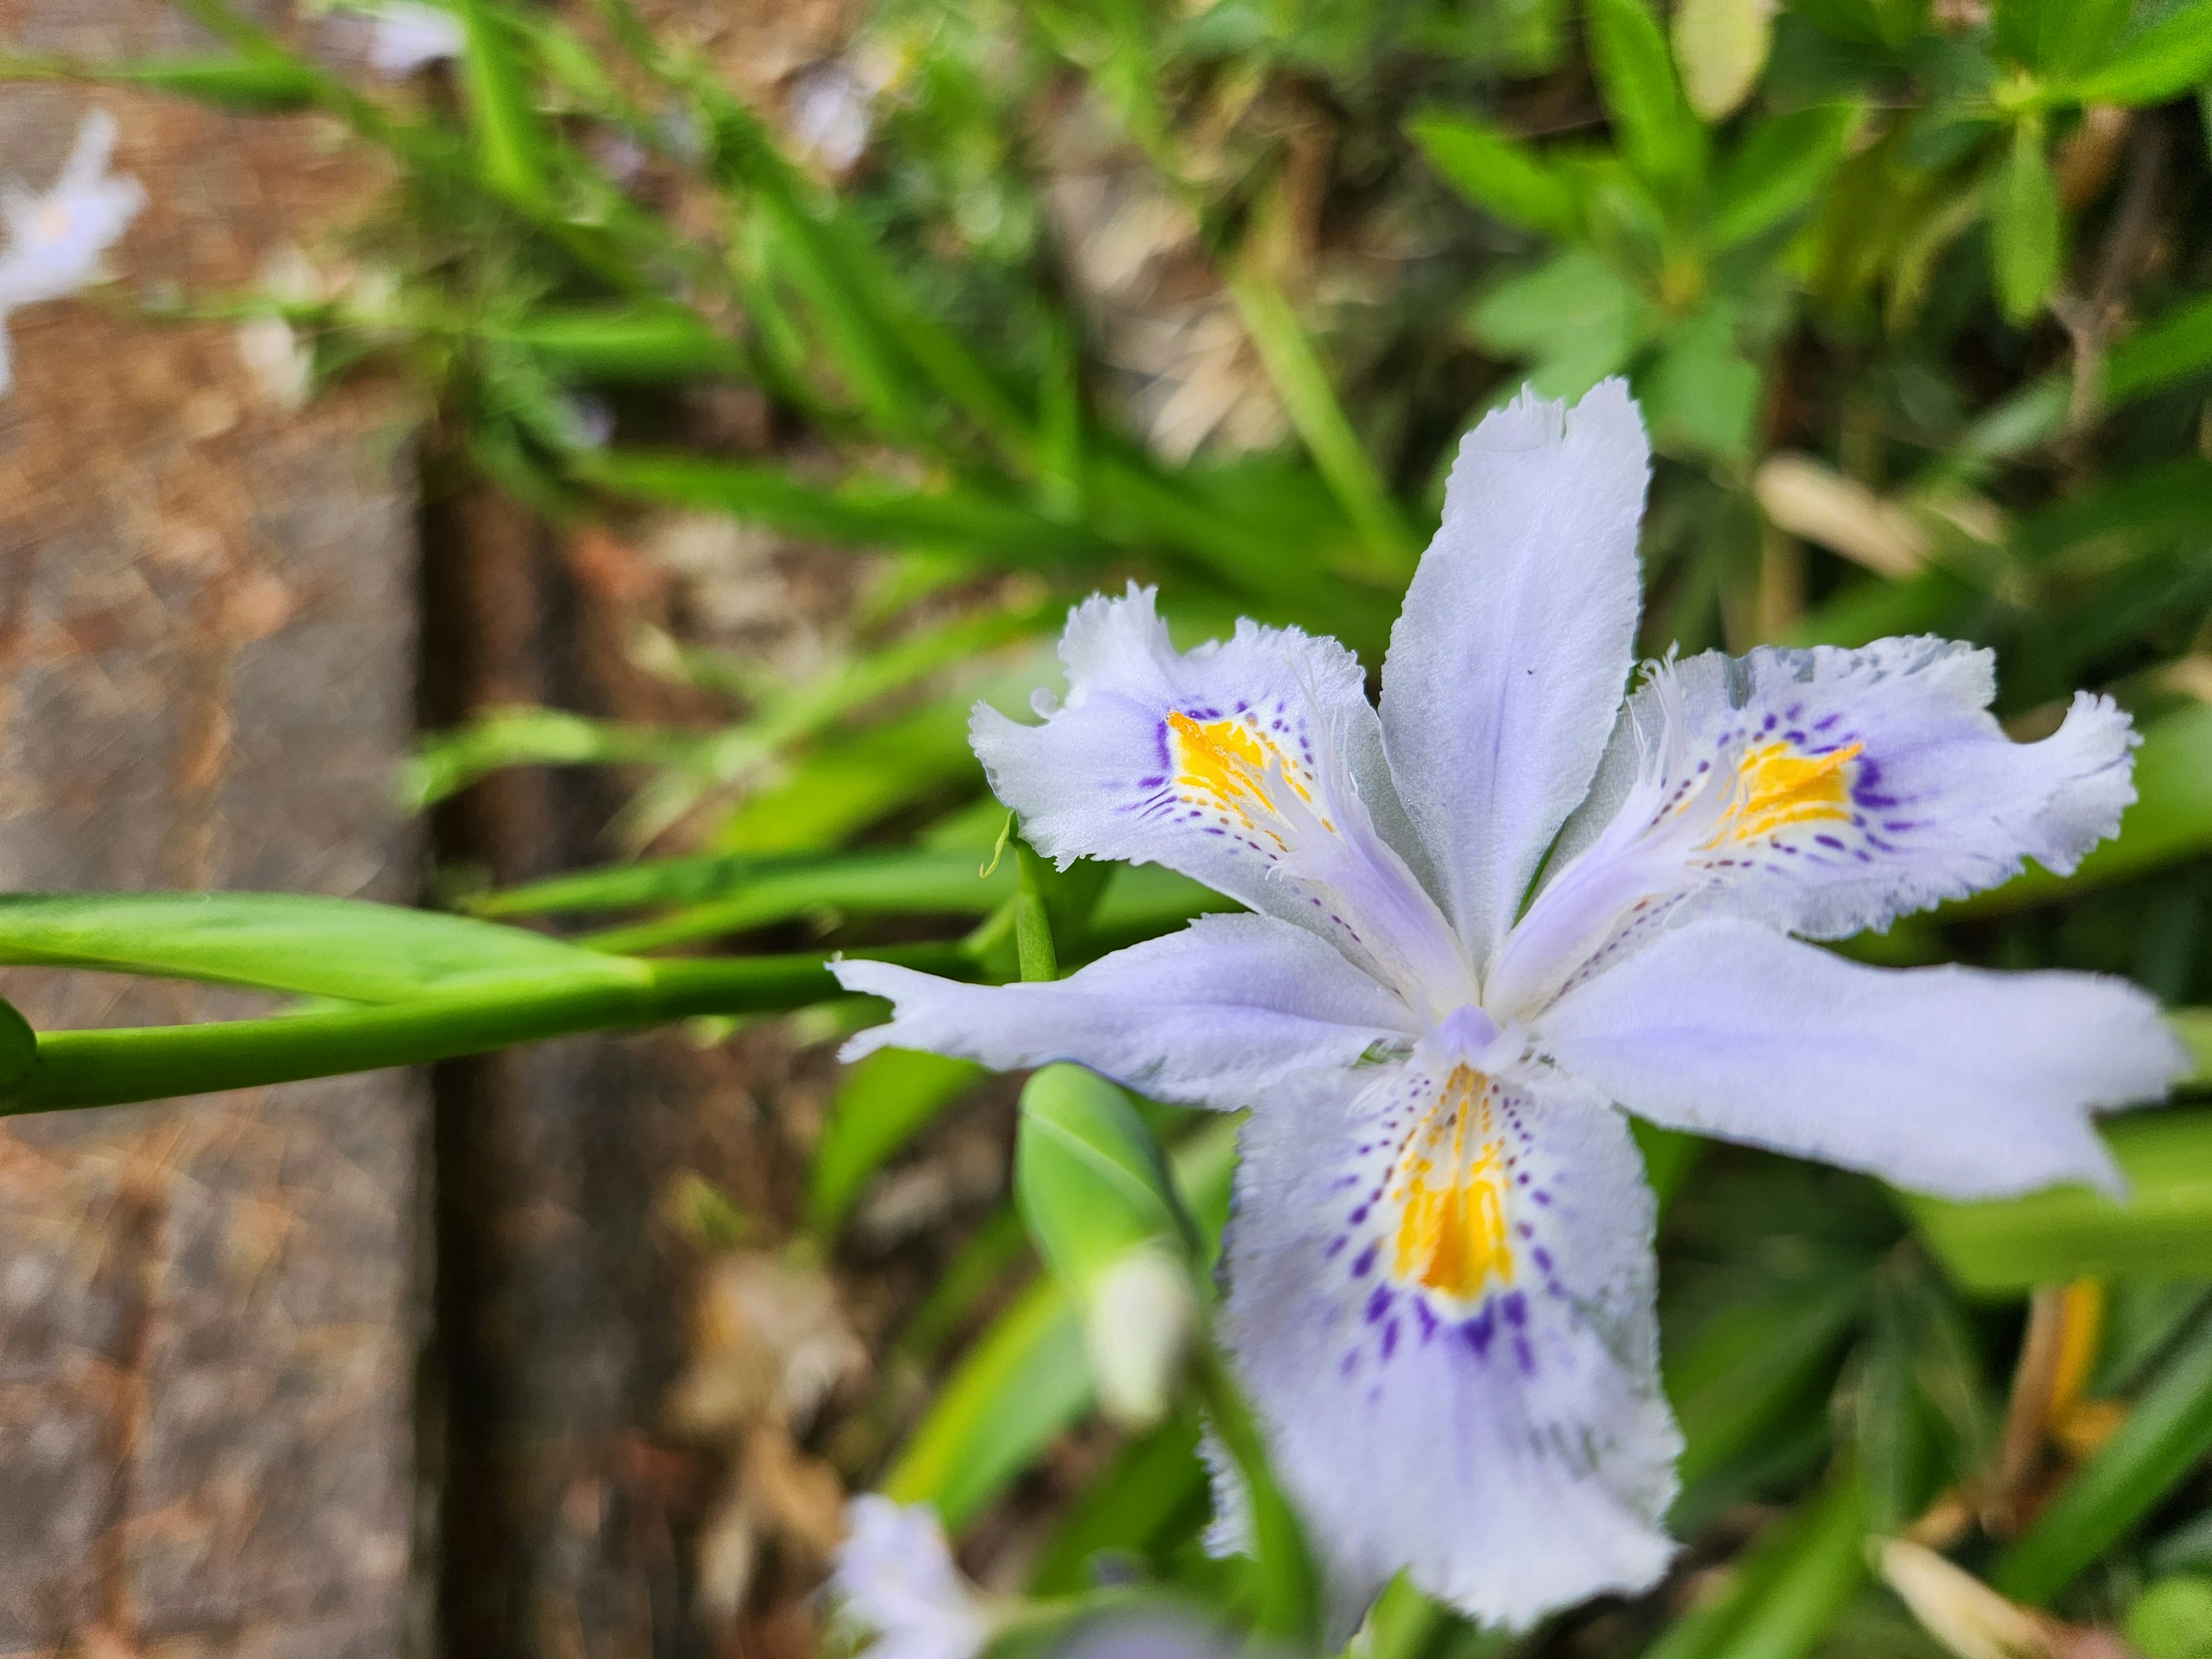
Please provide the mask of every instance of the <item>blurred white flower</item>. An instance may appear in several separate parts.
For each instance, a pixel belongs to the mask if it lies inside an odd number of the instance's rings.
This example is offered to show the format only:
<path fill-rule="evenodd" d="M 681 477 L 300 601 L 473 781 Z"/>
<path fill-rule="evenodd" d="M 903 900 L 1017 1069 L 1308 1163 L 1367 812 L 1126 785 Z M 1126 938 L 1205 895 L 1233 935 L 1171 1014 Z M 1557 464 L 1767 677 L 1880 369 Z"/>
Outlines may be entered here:
<path fill-rule="evenodd" d="M 109 175 L 107 169 L 116 137 L 114 119 L 101 110 L 88 113 L 58 177 L 46 192 L 32 193 L 11 180 L 0 189 L 0 218 L 5 221 L 9 240 L 0 253 L 0 392 L 5 392 L 11 380 L 11 364 L 4 325 L 6 314 L 17 307 L 71 295 L 97 279 L 102 258 L 146 202 L 145 191 L 135 178 Z"/>
<path fill-rule="evenodd" d="M 1086 1289 L 1084 1336 L 1102 1411 L 1116 1425 L 1133 1432 L 1156 1425 L 1167 1413 L 1188 1347 L 1198 1328 L 1200 1311 L 1188 1267 L 1166 1249 L 1146 1244 L 1127 1251 L 1103 1270 Z"/>
<path fill-rule="evenodd" d="M 416 0 L 381 0 L 380 3 L 366 9 L 371 22 L 367 56 L 373 69 L 390 79 L 403 79 L 431 64 L 459 58 L 465 47 L 465 37 L 460 20 L 451 10 Z"/>
<path fill-rule="evenodd" d="M 842 173 L 853 167 L 865 151 L 872 132 L 872 89 L 843 64 L 831 62 L 808 70 L 793 87 L 790 102 L 792 136 L 801 149 L 830 173 Z"/>
<path fill-rule="evenodd" d="M 272 406 L 289 413 L 306 405 L 312 388 L 313 350 L 283 316 L 269 315 L 247 319 L 238 326 L 236 342 L 241 361 L 259 394 Z"/>
<path fill-rule="evenodd" d="M 848 1535 L 834 1557 L 830 1589 L 845 1614 L 874 1635 L 867 1651 L 876 1659 L 975 1659 L 993 1635 L 993 1620 L 978 1594 L 958 1572 L 937 1515 L 926 1504 L 902 1506 L 879 1494 L 863 1494 L 848 1504 Z"/>

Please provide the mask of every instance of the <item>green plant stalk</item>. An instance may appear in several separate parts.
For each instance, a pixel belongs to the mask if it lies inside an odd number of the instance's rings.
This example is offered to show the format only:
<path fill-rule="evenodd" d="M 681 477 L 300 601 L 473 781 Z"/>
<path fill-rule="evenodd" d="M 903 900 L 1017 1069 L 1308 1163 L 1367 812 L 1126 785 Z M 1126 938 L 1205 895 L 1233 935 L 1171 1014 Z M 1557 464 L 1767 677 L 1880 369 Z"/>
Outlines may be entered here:
<path fill-rule="evenodd" d="M 1274 1479 L 1257 1421 L 1217 1351 L 1207 1343 L 1194 1362 L 1197 1390 L 1212 1426 L 1234 1459 L 1245 1483 L 1251 1522 L 1251 1545 L 1257 1566 L 1259 1598 L 1253 1621 L 1255 1636 L 1295 1644 L 1310 1651 L 1319 1638 L 1324 1617 L 1317 1572 L 1298 1517 Z"/>
<path fill-rule="evenodd" d="M 1844 1474 L 1763 1537 L 1745 1559 L 1725 1592 L 1676 1621 L 1644 1654 L 1642 1659 L 1798 1659 L 1818 1646 L 1838 1615 L 1866 1580 L 1867 1498 L 1856 1474 Z"/>
<path fill-rule="evenodd" d="M 2106 1443 L 2074 1474 L 2057 1496 L 1998 1561 L 1990 1581 L 2002 1593 L 2030 1603 L 2046 1603 L 2144 1515 L 2212 1449 L 2212 1323 L 2204 1323 L 2189 1337 Z"/>
<path fill-rule="evenodd" d="M 820 953 L 774 957 L 638 962 L 639 974 L 627 981 L 562 985 L 556 978 L 439 995 L 391 1005 L 184 1026 L 41 1032 L 29 1065 L 0 1082 L 0 1115 L 160 1099 L 438 1060 L 515 1044 L 594 1030 L 639 1027 L 698 1016 L 781 1012 L 842 995 Z M 957 946 L 928 946 L 867 953 L 962 977 L 974 971 Z"/>
<path fill-rule="evenodd" d="M 1060 977 L 1057 955 L 1044 896 L 1046 877 L 1043 861 L 1026 841 L 1017 838 L 1014 848 L 1018 863 L 1013 915 L 1018 960 L 1021 979 L 1025 981 L 1050 981 Z"/>
<path fill-rule="evenodd" d="M 1292 422 L 1317 466 L 1367 546 L 1378 575 L 1403 580 L 1411 575 L 1419 552 L 1419 543 L 1351 425 L 1310 342 L 1280 288 L 1246 262 L 1240 262 L 1227 275 L 1228 290 Z"/>

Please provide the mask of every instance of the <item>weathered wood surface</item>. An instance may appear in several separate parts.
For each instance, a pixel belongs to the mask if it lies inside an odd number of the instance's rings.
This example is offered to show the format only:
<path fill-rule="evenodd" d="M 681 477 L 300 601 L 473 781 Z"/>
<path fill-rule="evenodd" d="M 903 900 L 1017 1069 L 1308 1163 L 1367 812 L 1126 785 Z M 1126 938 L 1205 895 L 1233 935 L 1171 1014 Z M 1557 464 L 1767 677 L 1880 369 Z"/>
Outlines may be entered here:
<path fill-rule="evenodd" d="M 416 1648 L 425 1597 L 411 1582 L 414 1373 L 422 1333 L 422 1081 L 394 1073 L 149 1107 L 15 1120 L 0 1127 L 0 1654 L 245 1654 L 368 1659 Z M 39 307 L 12 318 L 17 384 L 0 404 L 0 889 L 258 886 L 404 899 L 419 885 L 417 838 L 394 806 L 391 779 L 414 726 L 416 566 L 403 410 L 354 394 L 298 415 L 272 405 L 246 371 L 229 328 L 157 330 L 86 299 Z M 119 167 L 143 180 L 152 202 L 112 260 L 137 280 L 235 283 L 360 197 L 363 176 L 312 122 L 246 123 L 160 102 L 70 88 L 0 88 L 0 168 L 43 185 L 94 101 L 120 118 Z M 13 972 L 0 985 L 40 1025 L 200 1018 L 240 1006 L 240 997 L 103 978 Z M 178 50 L 187 36 L 165 9 L 100 0 L 14 0 L 0 8 L 0 35 L 27 50 Z"/>

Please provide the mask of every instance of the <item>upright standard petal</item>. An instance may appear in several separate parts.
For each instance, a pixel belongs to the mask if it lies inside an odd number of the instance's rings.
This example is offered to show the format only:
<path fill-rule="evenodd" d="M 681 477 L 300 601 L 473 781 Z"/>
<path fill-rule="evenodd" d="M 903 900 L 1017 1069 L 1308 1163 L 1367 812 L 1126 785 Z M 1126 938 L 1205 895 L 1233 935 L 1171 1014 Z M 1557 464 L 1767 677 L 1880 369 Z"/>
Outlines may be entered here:
<path fill-rule="evenodd" d="M 1464 441 L 1449 483 L 1443 525 L 1413 580 L 1385 661 L 1381 718 L 1388 753 L 1407 811 L 1437 869 L 1450 915 L 1480 969 L 1510 926 L 1550 842 L 1588 787 L 1626 685 L 1639 607 L 1637 533 L 1649 471 L 1648 442 L 1624 382 L 1607 380 L 1572 408 L 1523 397 L 1484 420 Z"/>
<path fill-rule="evenodd" d="M 1152 591 L 1133 588 L 1124 599 L 1091 598 L 1073 612 L 1060 648 L 1070 690 L 1038 726 L 1023 726 L 979 706 L 971 727 L 973 744 L 1000 799 L 1016 810 L 1033 845 L 1065 863 L 1079 855 L 1164 864 L 1250 906 L 1318 933 L 1414 1004 L 1442 996 L 1438 1014 L 1472 998 L 1472 975 L 1434 902 L 1402 857 L 1378 833 L 1370 802 L 1395 811 L 1376 719 L 1356 658 L 1335 641 L 1241 622 L 1233 637 L 1178 654 L 1154 608 Z"/>
<path fill-rule="evenodd" d="M 1637 955 L 1572 990 L 1536 1023 L 1535 1041 L 1557 1065 L 1630 1110 L 1655 1121 L 1868 1171 L 1909 1188 L 1963 1199 L 2004 1196 L 2069 1180 L 2117 1188 L 2119 1176 L 2091 1124 L 2091 1112 L 2158 1097 L 2189 1066 L 2148 995 L 2123 981 L 2068 972 L 1996 973 L 1953 966 L 1907 970 L 1871 969 L 1740 920 L 1712 917 L 1668 931 Z"/>
<path fill-rule="evenodd" d="M 1395 995 L 1356 969 L 1323 939 L 1269 917 L 1226 915 L 1201 916 L 1187 929 L 1115 952 L 1060 981 L 987 987 L 959 983 L 883 963 L 852 959 L 832 965 L 845 988 L 891 999 L 894 1020 L 857 1035 L 843 1050 L 848 1060 L 887 1045 L 970 1058 L 1000 1071 L 1071 1060 L 1153 1097 L 1230 1109 L 1259 1105 L 1281 1081 L 1301 1072 L 1353 1066 L 1373 1048 L 1410 1048 L 1418 1023 Z"/>
<path fill-rule="evenodd" d="M 1589 802 L 1562 835 L 1557 866 L 1502 958 L 1492 999 L 1506 1007 L 1533 1008 L 1573 979 L 1621 956 L 1685 906 L 1753 919 L 1814 938 L 1838 938 L 2008 879 L 2031 857 L 2063 873 L 2115 827 L 2133 795 L 2131 725 L 2108 700 L 2079 694 L 2059 731 L 2037 744 L 2013 743 L 1987 710 L 1995 686 L 1990 653 L 1936 638 L 1890 639 L 1859 650 L 1762 648 L 1734 661 L 1716 653 L 1655 669 L 1625 710 Z"/>
<path fill-rule="evenodd" d="M 1605 1590 L 1641 1590 L 1662 1573 L 1674 1549 L 1662 1528 L 1680 1442 L 1656 1380 L 1652 1200 L 1624 1121 L 1607 1107 L 1563 1091 L 1544 1092 L 1424 1058 L 1388 1073 L 1357 1097 L 1349 1079 L 1245 1126 L 1222 1329 L 1267 1431 L 1278 1473 L 1306 1516 L 1339 1603 L 1361 1604 L 1403 1567 L 1422 1589 L 1486 1622 L 1522 1626 L 1553 1608 Z"/>

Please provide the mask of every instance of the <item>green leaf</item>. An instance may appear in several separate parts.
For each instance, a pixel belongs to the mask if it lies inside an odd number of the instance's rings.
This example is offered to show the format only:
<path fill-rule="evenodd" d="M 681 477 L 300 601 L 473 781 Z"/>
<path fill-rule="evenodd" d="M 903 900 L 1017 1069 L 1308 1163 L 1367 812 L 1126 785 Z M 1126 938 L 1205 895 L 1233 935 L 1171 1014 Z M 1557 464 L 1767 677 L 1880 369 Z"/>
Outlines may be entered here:
<path fill-rule="evenodd" d="M 811 1225 L 824 1237 L 834 1233 L 874 1173 L 948 1108 L 972 1091 L 988 1073 L 976 1063 L 915 1051 L 886 1048 L 870 1054 L 846 1069 L 833 1096 L 811 1165 L 809 1214 Z"/>
<path fill-rule="evenodd" d="M 957 1528 L 996 1498 L 1056 1437 L 1080 1419 L 1093 1400 L 1078 1300 L 1060 1277 L 1048 1273 L 1032 1284 L 971 1348 L 940 1389 L 884 1482 L 884 1491 L 902 1502 L 931 1501 L 951 1528 Z M 1234 1121 L 1223 1119 L 1206 1125 L 1176 1148 L 1170 1158 L 1180 1195 L 1209 1250 L 1216 1249 L 1228 1209 L 1235 1156 Z"/>
<path fill-rule="evenodd" d="M 1855 1476 L 1838 1475 L 1785 1520 L 1773 1526 L 1733 1568 L 1727 1586 L 1717 1596 L 1694 1606 L 1644 1653 L 1643 1659 L 1796 1659 L 1814 1650 L 1868 1577 L 1866 1498 Z"/>
<path fill-rule="evenodd" d="M 1863 120 L 1866 106 L 1856 99 L 1810 106 L 1759 121 L 1717 168 L 1708 234 L 1717 252 L 1735 247 L 1776 227 L 1812 204 L 1838 168 Z"/>
<path fill-rule="evenodd" d="M 1553 237 L 1566 238 L 1575 234 L 1578 218 L 1575 193 L 1569 184 L 1526 143 L 1475 117 L 1431 111 L 1413 118 L 1407 129 L 1440 175 L 1469 201 L 1510 223 Z"/>
<path fill-rule="evenodd" d="M 2126 879 L 2212 850 L 2212 705 L 2194 705 L 2166 716 L 2148 727 L 2136 757 L 2134 780 L 2138 799 L 2124 814 L 2118 836 L 2090 851 L 2070 877 L 2061 878 L 2037 866 L 1997 889 L 1945 907 L 1945 915 L 1978 915 L 2014 910 Z"/>
<path fill-rule="evenodd" d="M 14 1005 L 0 1000 L 0 1097 L 4 1097 L 23 1085 L 32 1076 L 37 1063 L 37 1034 Z"/>
<path fill-rule="evenodd" d="M 2212 0 L 2189 0 L 2168 11 L 2126 41 L 2100 65 L 2065 88 L 2069 95 L 2082 103 L 2142 106 L 2163 102 L 2203 83 L 2212 72 Z"/>
<path fill-rule="evenodd" d="M 1787 1409 L 1833 1369 L 1848 1336 L 1867 1310 L 1872 1286 L 1862 1278 L 1847 1276 L 1780 1304 L 1770 1299 L 1735 1304 L 1707 1318 L 1691 1342 L 1676 1344 L 1665 1356 L 1665 1384 L 1685 1436 L 1685 1448 L 1679 1467 L 1686 1508 L 1694 1509 L 1703 1496 L 1697 1489 L 1768 1436 Z"/>
<path fill-rule="evenodd" d="M 2199 1275 L 2212 1278 L 2212 1112 L 2191 1108 L 2142 1109 L 2106 1119 L 2101 1130 L 2129 1183 L 2129 1197 L 2120 1201 L 2079 1185 L 2053 1188 L 2012 1200 L 1964 1205 L 1919 1194 L 1902 1200 L 1930 1249 L 1960 1285 L 1984 1293 L 2015 1291 L 2081 1277 Z"/>
<path fill-rule="evenodd" d="M 1184 1211 L 1158 1141 L 1122 1091 L 1085 1068 L 1062 1062 L 1037 1070 L 1023 1090 L 1013 1180 L 1018 1206 L 1043 1261 L 1061 1279 L 1078 1289 L 1138 1245 L 1160 1241 L 1195 1255 L 1199 1243 L 1194 1225 Z"/>
<path fill-rule="evenodd" d="M 2146 1659 L 2212 1659 L 2212 1577 L 2173 1575 L 2149 1585 L 2129 1608 L 2124 1630 L 2130 1644 Z"/>
<path fill-rule="evenodd" d="M 829 859 L 805 855 L 769 860 L 739 857 L 727 861 L 757 872 L 750 878 L 729 882 L 727 896 L 683 908 L 668 915 L 583 936 L 593 949 L 620 952 L 643 952 L 737 934 L 798 917 L 824 915 L 849 917 L 903 914 L 988 915 L 1009 896 L 1014 884 L 1012 860 L 988 877 L 979 877 L 975 858 L 966 851 L 857 853 Z M 528 914 L 518 905 L 505 914 Z M 701 860 L 702 866 L 725 860 Z"/>
<path fill-rule="evenodd" d="M 720 461 L 684 454 L 613 451 L 579 455 L 574 462 L 580 478 L 617 493 L 667 504 L 721 512 L 799 536 L 854 546 L 950 546 L 972 556 L 1022 568 L 1050 567 L 1096 559 L 1106 550 L 1093 533 L 1044 519 L 1031 509 L 958 485 L 924 491 L 854 473 L 836 485 L 813 484 L 779 465 Z"/>
<path fill-rule="evenodd" d="M 1638 378 L 1638 386 L 1656 441 L 1662 449 L 1712 457 L 1739 465 L 1749 462 L 1763 392 L 1760 371 L 1737 347 L 1731 319 L 1716 307 L 1682 322 L 1671 331 L 1657 359 Z"/>
<path fill-rule="evenodd" d="M 643 982 L 638 965 L 514 927 L 465 918 L 343 898 L 259 893 L 0 895 L 0 963 L 74 967 L 256 987 L 288 993 L 388 1004 L 443 991 L 484 988 L 538 980 L 629 985 Z"/>
<path fill-rule="evenodd" d="M 551 142 L 532 105 L 531 90 L 514 54 L 513 40 L 492 0 L 458 0 L 455 8 L 466 35 L 461 76 L 468 102 L 477 162 L 485 182 L 503 196 L 530 208 L 541 210 L 551 204 L 547 173 Z"/>
<path fill-rule="evenodd" d="M 1227 274 L 1227 286 L 1239 315 L 1300 438 L 1366 545 L 1375 574 L 1401 580 L 1410 578 L 1420 546 L 1348 419 L 1309 337 L 1280 288 L 1253 260 L 1241 259 Z"/>
<path fill-rule="evenodd" d="M 242 53 L 238 55 L 141 60 L 98 64 L 96 75 L 102 81 L 143 87 L 192 100 L 220 108 L 250 113 L 271 113 L 305 108 L 314 102 L 323 82 L 312 67 L 279 54 Z"/>
<path fill-rule="evenodd" d="M 2015 127 L 2008 157 L 1995 177 L 1990 210 L 1991 258 L 1997 291 L 2005 317 L 2018 326 L 2038 313 L 2058 281 L 2063 226 L 2057 184 L 2045 152 L 2039 125 L 2024 121 Z"/>
<path fill-rule="evenodd" d="M 1565 250 L 1532 270 L 1509 276 L 1490 288 L 1467 313 L 1469 329 L 1480 343 L 1501 356 L 1534 360 L 1529 381 L 1547 398 L 1575 398 L 1623 368 L 1660 324 L 1657 310 L 1607 264 L 1586 249 Z"/>
<path fill-rule="evenodd" d="M 1192 1531 L 1207 1511 L 1208 1476 L 1198 1453 L 1199 1434 L 1194 1413 L 1175 1417 L 1123 1448 L 1103 1473 L 1092 1480 L 1056 1523 L 1042 1549 L 1028 1589 L 1032 1596 L 1074 1595 L 1092 1586 L 1091 1563 L 1102 1552 L 1146 1551 L 1172 1532 Z"/>
<path fill-rule="evenodd" d="M 980 1339 L 935 1395 L 929 1410 L 883 1483 L 882 1491 L 899 1503 L 930 1502 L 950 1528 L 957 1530 L 989 1504 L 1054 1439 L 1090 1408 L 1092 1389 L 1078 1303 L 1058 1279 L 1046 1276 L 1033 1282 Z"/>
<path fill-rule="evenodd" d="M 1309 1652 L 1319 1645 L 1326 1614 L 1320 1579 L 1300 1519 L 1274 1476 L 1257 1420 L 1218 1353 L 1207 1352 L 1199 1364 L 1201 1393 L 1213 1431 L 1234 1462 L 1243 1486 L 1256 1592 L 1252 1629 L 1255 1637 Z"/>
<path fill-rule="evenodd" d="M 2201 1321 L 2136 1401 L 2112 1437 L 2079 1468 L 1995 1565 L 1990 1581 L 2000 1592 L 2033 1604 L 2046 1603 L 2142 1517 L 2212 1450 L 2212 1321 Z"/>
<path fill-rule="evenodd" d="M 1624 157 L 1644 179 L 1656 188 L 1680 188 L 1696 180 L 1703 173 L 1706 144 L 1705 133 L 1677 84 L 1668 43 L 1645 0 L 1589 0 L 1585 19 L 1593 64 Z"/>
<path fill-rule="evenodd" d="M 680 305 L 629 304 L 545 307 L 488 328 L 488 337 L 531 350 L 557 374 L 602 382 L 653 384 L 744 371 L 744 356 L 735 344 L 715 332 L 695 313 Z"/>
<path fill-rule="evenodd" d="M 653 963 L 607 957 L 608 969 L 568 975 L 530 975 L 447 989 L 380 1006 L 204 1024 L 41 1033 L 32 1073 L 0 1094 L 0 1113 L 29 1112 L 165 1098 L 416 1064 L 582 1031 L 642 1026 L 699 1016 L 785 1011 L 843 995 L 820 955 Z M 957 975 L 974 971 L 963 951 L 949 947 L 906 947 L 869 953 Z"/>
<path fill-rule="evenodd" d="M 2000 50 L 2026 67 L 2058 76 L 2098 60 L 2107 52 L 2128 21 L 2132 0 L 1995 0 L 1992 9 L 1995 36 Z"/>

